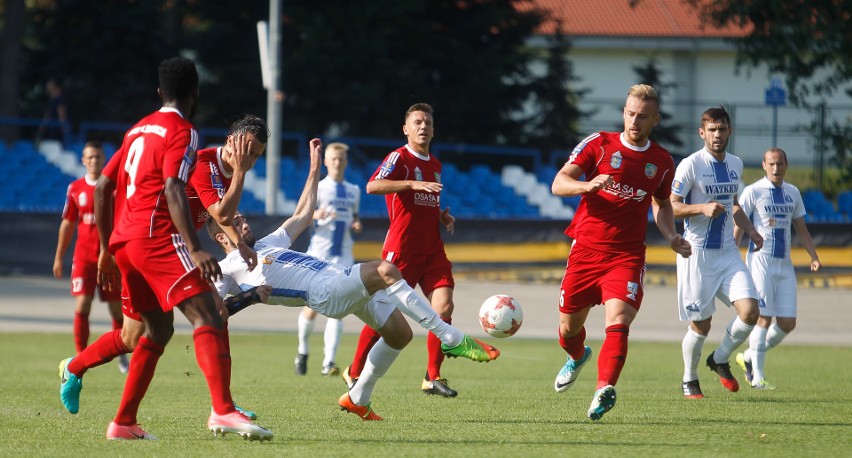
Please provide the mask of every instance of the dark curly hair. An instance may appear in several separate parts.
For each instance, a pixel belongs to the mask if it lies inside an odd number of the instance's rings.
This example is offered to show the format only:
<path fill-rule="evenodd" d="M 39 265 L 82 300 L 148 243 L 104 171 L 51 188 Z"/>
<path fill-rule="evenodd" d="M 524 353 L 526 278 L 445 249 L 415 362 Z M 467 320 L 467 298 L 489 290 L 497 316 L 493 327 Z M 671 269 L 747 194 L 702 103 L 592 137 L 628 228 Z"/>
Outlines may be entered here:
<path fill-rule="evenodd" d="M 178 100 L 183 99 L 193 94 L 198 88 L 199 81 L 195 63 L 190 59 L 178 56 L 163 61 L 158 68 L 159 84 L 160 89 L 165 100 Z"/>
<path fill-rule="evenodd" d="M 264 120 L 256 115 L 246 114 L 244 117 L 234 122 L 229 129 L 229 135 L 233 135 L 249 133 L 253 134 L 256 139 L 262 144 L 266 144 L 270 133 Z"/>

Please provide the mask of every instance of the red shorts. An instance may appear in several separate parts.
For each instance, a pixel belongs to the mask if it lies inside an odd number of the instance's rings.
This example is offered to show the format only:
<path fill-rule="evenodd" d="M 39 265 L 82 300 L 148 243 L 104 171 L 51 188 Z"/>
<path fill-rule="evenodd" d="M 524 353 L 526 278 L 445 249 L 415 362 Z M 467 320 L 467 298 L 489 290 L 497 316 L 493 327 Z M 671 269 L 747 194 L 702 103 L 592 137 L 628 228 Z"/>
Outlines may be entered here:
<path fill-rule="evenodd" d="M 142 313 L 160 308 L 163 312 L 168 312 L 186 300 L 203 293 L 211 292 L 212 288 L 206 280 L 200 276 L 199 270 L 195 266 L 181 237 L 177 233 L 170 236 L 151 239 L 135 239 L 118 246 L 115 251 L 116 262 L 122 275 L 122 285 L 133 310 Z"/>
<path fill-rule="evenodd" d="M 142 320 L 141 314 L 133 307 L 130 301 L 129 295 L 126 289 L 122 286 L 121 296 L 122 308 L 122 312 L 124 316 L 129 318 L 133 320 L 141 322 Z"/>
<path fill-rule="evenodd" d="M 643 297 L 643 280 L 645 269 L 645 259 L 644 252 L 634 254 L 598 251 L 575 243 L 572 247 L 561 286 L 559 308 L 562 313 L 574 313 L 595 305 L 604 303 L 612 298 L 620 300 L 639 310 Z"/>
<path fill-rule="evenodd" d="M 444 287 L 454 288 L 454 280 L 452 274 L 452 263 L 447 259 L 445 251 L 428 255 L 408 255 L 402 256 L 398 253 L 392 252 L 383 252 L 383 258 L 392 263 L 399 269 L 403 277 L 412 288 L 419 285 L 424 295 L 428 297 L 434 290 Z"/>
<path fill-rule="evenodd" d="M 71 296 L 93 296 L 96 289 L 101 301 L 104 302 L 111 302 L 120 300 L 120 294 L 117 292 L 105 290 L 97 284 L 97 263 L 86 262 L 82 263 L 77 262 L 73 262 L 71 274 Z"/>

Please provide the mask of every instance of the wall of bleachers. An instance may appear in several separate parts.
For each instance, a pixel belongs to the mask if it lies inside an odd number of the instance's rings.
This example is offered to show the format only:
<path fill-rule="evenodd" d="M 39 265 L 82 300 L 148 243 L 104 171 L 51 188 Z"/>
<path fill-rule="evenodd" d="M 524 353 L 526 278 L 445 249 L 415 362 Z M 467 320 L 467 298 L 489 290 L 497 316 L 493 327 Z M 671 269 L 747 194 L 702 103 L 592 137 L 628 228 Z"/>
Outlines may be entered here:
<path fill-rule="evenodd" d="M 542 152 L 533 149 L 438 143 L 432 144 L 432 150 L 443 163 L 442 181 L 447 185 L 442 194 L 442 207 L 449 207 L 457 218 L 482 219 L 570 220 L 580 198 L 562 198 L 551 195 L 550 186 L 558 166 L 544 162 Z M 84 143 L 81 139 L 88 137 L 120 139 L 126 126 L 110 123 L 82 123 L 78 135 L 63 142 L 45 141 L 38 144 L 31 140 L 21 139 L 9 144 L 0 141 L 0 156 L 5 166 L 0 171 L 0 178 L 7 188 L 0 195 L 0 212 L 40 212 L 57 213 L 61 211 L 67 186 L 85 172 L 79 160 Z M 280 163 L 280 186 L 284 199 L 294 205 L 302 190 L 308 169 L 307 143 L 310 137 L 298 132 L 283 132 L 282 137 L 282 155 Z M 349 181 L 363 186 L 386 154 L 402 145 L 405 140 L 356 137 L 323 139 L 350 144 L 350 163 L 346 174 Z M 846 223 L 852 221 L 852 191 L 844 191 L 834 203 L 818 190 L 802 190 L 809 222 Z M 266 157 L 258 160 L 246 185 L 240 208 L 247 214 L 259 214 L 264 212 L 266 168 Z M 363 193 L 361 213 L 364 218 L 386 218 L 384 197 Z M 227 134 L 225 129 L 199 129 L 202 146 L 222 144 Z M 117 142 L 107 140 L 103 145 L 110 158 L 117 148 Z"/>

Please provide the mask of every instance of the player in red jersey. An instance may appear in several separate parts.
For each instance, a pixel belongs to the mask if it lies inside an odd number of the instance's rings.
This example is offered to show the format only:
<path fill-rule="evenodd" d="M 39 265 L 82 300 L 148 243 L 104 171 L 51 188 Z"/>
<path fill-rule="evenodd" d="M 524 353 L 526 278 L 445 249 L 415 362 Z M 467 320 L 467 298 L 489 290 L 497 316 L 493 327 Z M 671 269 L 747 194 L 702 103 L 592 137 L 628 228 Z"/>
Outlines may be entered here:
<path fill-rule="evenodd" d="M 73 326 L 76 353 L 82 352 L 87 346 L 89 335 L 89 315 L 96 288 L 102 302 L 107 302 L 112 320 L 113 329 L 120 329 L 122 325 L 122 318 L 120 296 L 117 292 L 106 290 L 97 285 L 97 261 L 100 248 L 94 211 L 94 188 L 105 164 L 105 154 L 100 142 L 90 141 L 85 144 L 82 153 L 82 162 L 86 169 L 86 175 L 69 185 L 58 236 L 58 240 L 53 267 L 54 278 L 60 279 L 63 274 L 63 258 L 76 227 L 77 236 L 74 251 L 71 278 L 71 294 L 77 298 Z M 123 373 L 127 373 L 127 359 L 120 360 L 119 368 Z"/>
<path fill-rule="evenodd" d="M 106 430 L 108 439 L 156 439 L 138 426 L 137 417 L 139 405 L 153 377 L 157 362 L 173 333 L 173 309 L 178 307 L 194 327 L 193 338 L 197 361 L 206 378 L 213 405 L 207 427 L 216 433 L 234 432 L 248 439 L 271 440 L 272 434 L 235 410 L 230 391 L 230 356 L 227 352 L 222 333 L 222 322 L 210 284 L 222 275 L 216 258 L 202 250 L 190 216 L 185 187 L 196 161 L 197 134 L 188 120 L 194 112 L 198 98 L 198 76 L 193 61 L 177 57 L 164 61 L 159 68 L 160 93 L 164 107 L 144 118 L 128 131 L 120 150 L 107 166 L 96 188 L 96 214 L 102 247 L 99 263 L 99 275 L 102 283 L 114 284 L 118 266 L 129 302 L 141 315 L 146 328 L 134 351 L 125 387 L 116 417 Z M 111 258 L 104 245 L 106 240 L 115 259 Z"/>
<path fill-rule="evenodd" d="M 653 215 L 660 231 L 675 252 L 687 257 L 691 254 L 691 246 L 675 230 L 672 206 L 669 199 L 674 168 L 673 159 L 666 150 L 649 140 L 652 129 L 660 120 L 658 95 L 652 86 L 636 84 L 630 88 L 623 113 L 624 129 L 622 133 L 601 132 L 590 135 L 575 147 L 566 163 L 556 176 L 552 185 L 553 194 L 559 196 L 582 196 L 580 204 L 566 233 L 573 241 L 560 291 L 559 343 L 568 355 L 567 361 L 557 375 L 554 386 L 558 393 L 571 387 L 592 354 L 591 348 L 585 345 L 585 322 L 592 306 L 603 303 L 605 307 L 606 336 L 598 360 L 598 384 L 587 416 L 596 422 L 616 404 L 615 386 L 626 359 L 629 327 L 637 314 L 643 298 L 642 282 L 645 268 L 645 241 L 648 208 L 653 206 Z"/>
<path fill-rule="evenodd" d="M 243 242 L 241 236 L 232 226 L 233 216 L 241 196 L 245 175 L 264 151 L 268 135 L 268 130 L 264 121 L 255 115 L 247 115 L 231 125 L 225 146 L 199 150 L 197 163 L 186 190 L 190 208 L 191 217 L 196 231 L 205 224 L 208 214 L 221 224 L 227 224 L 228 235 L 232 238 L 249 266 L 256 265 L 256 253 Z M 88 349 L 74 357 L 64 360 L 59 369 L 81 379 L 87 370 L 109 362 L 117 356 L 126 360 L 124 355 L 133 351 L 146 328 L 141 316 L 128 301 L 118 313 L 124 313 L 124 324 L 119 331 L 115 330 L 104 335 L 92 344 Z M 61 400 L 70 413 L 77 413 L 79 409 L 79 391 L 74 390 L 67 393 Z M 223 335 L 226 349 L 229 354 L 229 338 L 227 328 L 228 314 L 236 312 L 221 304 L 220 313 L 224 320 Z M 268 288 L 263 287 L 253 291 L 259 294 L 254 298 L 249 292 L 246 297 L 261 300 L 268 296 Z M 254 420 L 256 415 L 237 406 L 237 410 Z M 231 301 L 246 305 L 247 301 L 238 298 Z"/>
<path fill-rule="evenodd" d="M 390 153 L 372 176 L 366 187 L 367 193 L 385 195 L 390 222 L 390 227 L 383 246 L 383 258 L 395 264 L 411 287 L 418 285 L 442 320 L 450 325 L 454 307 L 452 265 L 446 255 L 440 232 L 441 225 L 452 234 L 455 220 L 448 208 L 440 210 L 441 174 L 441 162 L 428 151 L 434 133 L 433 108 L 427 103 L 417 103 L 407 109 L 403 129 L 408 141 L 406 145 Z M 442 351 L 440 339 L 431 331 L 427 337 L 428 360 L 426 374 L 420 387 L 425 393 L 454 398 L 458 392 L 450 388 L 439 372 L 446 353 Z M 366 325 L 362 330 L 352 364 L 341 373 L 351 388 L 364 366 L 367 354 L 380 335 Z M 493 358 L 500 354 L 494 349 Z M 476 341 L 478 345 L 489 348 L 480 342 Z"/>

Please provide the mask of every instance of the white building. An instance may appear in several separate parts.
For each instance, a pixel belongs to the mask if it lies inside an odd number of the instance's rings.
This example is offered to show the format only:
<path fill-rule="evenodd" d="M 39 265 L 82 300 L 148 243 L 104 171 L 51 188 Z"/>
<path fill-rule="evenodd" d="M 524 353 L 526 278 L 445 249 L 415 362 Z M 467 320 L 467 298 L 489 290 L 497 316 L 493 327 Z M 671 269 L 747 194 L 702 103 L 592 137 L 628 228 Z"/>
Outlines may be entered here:
<path fill-rule="evenodd" d="M 682 126 L 681 138 L 685 146 L 674 154 L 687 155 L 703 146 L 697 132 L 701 112 L 712 106 L 724 105 L 732 114 L 734 135 L 729 150 L 750 165 L 759 163 L 765 150 L 773 144 L 773 124 L 776 128 L 777 146 L 787 150 L 791 163 L 802 165 L 814 164 L 815 136 L 810 124 L 815 118 L 815 110 L 799 109 L 789 105 L 778 108 L 775 125 L 773 108 L 765 104 L 766 92 L 773 77 L 783 82 L 783 75 L 770 75 L 765 67 L 736 69 L 736 50 L 729 39 L 746 35 L 746 29 L 717 29 L 708 24 L 702 24 L 696 10 L 679 0 L 641 0 L 635 8 L 630 8 L 628 0 L 532 0 L 535 7 L 549 11 L 551 20 L 541 30 L 541 34 L 553 34 L 558 19 L 572 46 L 568 59 L 573 63 L 575 75 L 580 78 L 577 89 L 588 89 L 581 108 L 585 110 L 596 109 L 596 113 L 582 125 L 581 131 L 616 130 L 621 124 L 621 111 L 628 87 L 638 82 L 633 67 L 643 67 L 651 57 L 663 73 L 663 83 L 673 83 L 677 86 L 664 94 L 662 109 L 673 116 L 672 121 Z M 830 117 L 848 123 L 852 114 L 852 100 L 839 90 L 830 101 Z M 544 46 L 545 38 L 539 37 L 532 41 L 532 46 Z"/>

